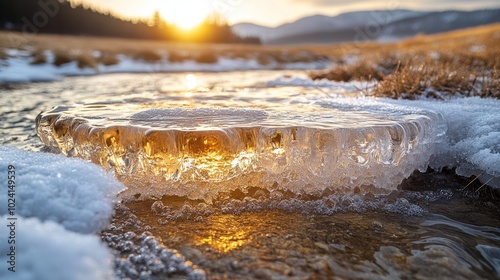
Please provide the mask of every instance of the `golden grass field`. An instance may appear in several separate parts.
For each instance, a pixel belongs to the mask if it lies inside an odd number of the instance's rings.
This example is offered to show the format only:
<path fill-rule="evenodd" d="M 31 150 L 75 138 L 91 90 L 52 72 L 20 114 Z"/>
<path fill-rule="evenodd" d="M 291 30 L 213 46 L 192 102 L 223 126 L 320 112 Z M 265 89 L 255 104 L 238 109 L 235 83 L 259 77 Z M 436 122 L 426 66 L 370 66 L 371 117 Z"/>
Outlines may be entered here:
<path fill-rule="evenodd" d="M 366 94 L 396 98 L 415 98 L 422 95 L 442 98 L 446 95 L 458 94 L 500 98 L 500 24 L 491 25 L 434 35 L 421 35 L 401 41 L 388 43 L 366 42 L 329 45 L 272 46 L 214 44 L 185 44 L 154 41 L 108 38 L 53 35 L 22 35 L 18 33 L 0 32 L 0 59 L 8 57 L 3 49 L 24 49 L 32 52 L 33 64 L 48 63 L 43 51 L 50 50 L 56 55 L 52 63 L 58 66 L 71 61 L 77 61 L 80 68 L 90 67 L 95 68 L 98 64 L 111 65 L 119 63 L 118 55 L 122 54 L 142 61 L 153 62 L 162 59 L 162 53 L 168 53 L 169 62 L 180 62 L 190 59 L 202 63 L 216 63 L 219 57 L 250 59 L 256 59 L 262 66 L 270 63 L 309 62 L 328 58 L 336 66 L 330 70 L 310 72 L 310 77 L 314 79 L 328 79 L 338 81 L 365 80 L 378 80 L 376 87 Z"/>
<path fill-rule="evenodd" d="M 423 95 L 439 98 L 446 96 L 458 94 L 469 96 L 476 96 L 500 98 L 500 24 L 486 26 L 430 36 L 419 36 L 399 42 L 384 44 L 368 43 L 360 45 L 357 55 L 360 59 L 355 63 L 340 65 L 330 70 L 311 73 L 311 79 L 326 79 L 338 81 L 363 80 L 379 80 L 374 90 L 368 93 L 375 96 L 413 99 Z"/>

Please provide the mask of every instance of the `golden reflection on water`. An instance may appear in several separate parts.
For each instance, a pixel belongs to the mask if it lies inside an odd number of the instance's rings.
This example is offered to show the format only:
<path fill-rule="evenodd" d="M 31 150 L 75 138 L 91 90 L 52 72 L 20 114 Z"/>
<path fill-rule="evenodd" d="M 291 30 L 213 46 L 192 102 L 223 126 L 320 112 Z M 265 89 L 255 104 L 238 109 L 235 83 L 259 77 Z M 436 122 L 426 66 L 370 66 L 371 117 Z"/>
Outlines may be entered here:
<path fill-rule="evenodd" d="M 249 242 L 249 233 L 245 228 L 245 226 L 238 220 L 238 216 L 220 215 L 211 217 L 210 221 L 214 226 L 208 230 L 203 232 L 202 234 L 193 236 L 193 243 L 203 245 L 207 245 L 214 250 L 220 253 L 226 253 L 239 248 Z"/>
<path fill-rule="evenodd" d="M 226 253 L 238 248 L 245 244 L 246 233 L 243 231 L 237 231 L 234 235 L 228 236 L 210 236 L 202 238 L 197 241 L 202 244 L 209 245 L 213 249 L 220 253 Z"/>
<path fill-rule="evenodd" d="M 187 90 L 194 90 L 199 85 L 198 78 L 193 74 L 187 74 L 185 77 L 185 85 Z"/>

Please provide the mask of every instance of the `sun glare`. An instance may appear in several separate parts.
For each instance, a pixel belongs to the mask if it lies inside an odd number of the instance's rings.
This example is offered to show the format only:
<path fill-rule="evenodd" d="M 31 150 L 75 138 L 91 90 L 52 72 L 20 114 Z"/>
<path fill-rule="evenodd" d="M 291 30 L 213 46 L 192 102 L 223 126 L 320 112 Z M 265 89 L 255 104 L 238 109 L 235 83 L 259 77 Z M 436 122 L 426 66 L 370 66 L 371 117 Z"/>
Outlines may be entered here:
<path fill-rule="evenodd" d="M 185 30 L 189 30 L 194 28 L 205 20 L 207 16 L 211 13 L 211 6 L 209 5 L 210 1 L 198 0 L 170 0 L 168 1 L 163 1 L 162 7 L 159 7 L 160 13 L 165 20 L 170 23 L 174 24 L 178 27 Z"/>

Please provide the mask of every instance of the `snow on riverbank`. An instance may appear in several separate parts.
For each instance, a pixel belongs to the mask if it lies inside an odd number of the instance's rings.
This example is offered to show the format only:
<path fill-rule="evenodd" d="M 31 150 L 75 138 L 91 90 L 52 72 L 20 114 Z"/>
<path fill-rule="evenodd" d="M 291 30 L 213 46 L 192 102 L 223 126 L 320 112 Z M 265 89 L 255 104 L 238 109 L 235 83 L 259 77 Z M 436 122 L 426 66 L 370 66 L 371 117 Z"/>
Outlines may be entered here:
<path fill-rule="evenodd" d="M 106 174 L 104 170 L 96 165 L 88 163 L 83 160 L 74 158 L 67 158 L 62 155 L 58 155 L 43 153 L 36 153 L 5 147 L 0 147 L 0 170 L 7 170 L 9 165 L 15 166 L 16 184 L 16 214 L 25 217 L 35 217 L 43 221 L 49 220 L 60 224 L 69 230 L 82 233 L 95 233 L 106 227 L 107 223 L 113 212 L 113 207 L 117 194 L 124 189 L 123 185 L 115 179 L 112 174 Z M 1 185 L 0 201 L 7 201 L 7 185 Z M 7 214 L 7 208 L 1 207 L 0 214 Z"/>
<path fill-rule="evenodd" d="M 326 60 L 307 62 L 294 62 L 286 63 L 270 62 L 264 65 L 259 63 L 256 59 L 250 59 L 219 57 L 215 63 L 200 63 L 193 60 L 189 60 L 173 63 L 168 61 L 168 54 L 163 54 L 162 59 L 156 62 L 149 62 L 133 59 L 125 55 L 118 55 L 118 64 L 106 66 L 100 63 L 96 68 L 79 68 L 76 61 L 66 63 L 58 67 L 53 64 L 54 60 L 54 55 L 51 51 L 46 51 L 47 63 L 32 65 L 33 57 L 29 51 L 11 50 L 6 50 L 8 57 L 5 61 L 0 61 L 0 82 L 23 82 L 46 81 L 58 80 L 66 76 L 81 76 L 111 73 L 142 73 L 165 72 L 187 72 L 191 71 L 202 72 L 219 72 L 245 70 L 299 69 L 297 70 L 323 69 L 331 66 L 331 62 Z"/>
<path fill-rule="evenodd" d="M 441 142 L 437 143 L 436 151 L 431 160 L 430 165 L 433 169 L 456 168 L 456 174 L 463 176 L 478 176 L 482 182 L 500 189 L 500 100 L 475 97 L 470 98 L 454 98 L 444 101 L 437 101 L 433 99 L 425 99 L 412 101 L 408 100 L 390 100 L 386 102 L 431 110 L 441 114 L 448 127 L 446 135 Z"/>
<path fill-rule="evenodd" d="M 10 273 L 7 269 L 8 253 L 6 244 L 0 245 L 0 279 L 113 279 L 112 257 L 106 246 L 100 242 L 99 237 L 93 234 L 106 227 L 113 212 L 113 205 L 116 201 L 117 194 L 125 187 L 110 174 L 106 174 L 102 168 L 79 159 L 67 158 L 61 155 L 29 152 L 10 147 L 0 147 L 0 167 L 7 179 L 7 170 L 14 171 L 8 174 L 14 176 L 9 184 L 16 187 L 9 189 L 16 191 L 9 194 L 7 183 L 0 185 L 0 200 L 4 206 L 0 208 L 0 220 L 7 221 L 7 217 L 16 217 L 16 251 L 18 262 L 17 273 Z M 8 210 L 5 204 L 9 198 L 15 199 L 15 208 Z M 8 236 L 4 226 L 0 231 L 2 236 Z"/>
<path fill-rule="evenodd" d="M 89 279 L 102 280 L 115 279 L 113 268 L 114 258 L 106 246 L 102 244 L 99 237 L 95 235 L 89 235 L 72 232 L 67 230 L 60 225 L 50 221 L 42 222 L 38 219 L 17 217 L 16 228 L 15 272 L 10 271 L 6 268 L 11 267 L 10 260 L 10 248 L 5 244 L 6 240 L 2 238 L 3 243 L 0 247 L 0 279 L 7 280 L 31 280 L 35 279 L 66 280 L 84 280 Z M 7 221 L 8 216 L 0 216 L 0 220 Z M 1 229 L 2 236 L 7 236 L 4 229 Z"/>

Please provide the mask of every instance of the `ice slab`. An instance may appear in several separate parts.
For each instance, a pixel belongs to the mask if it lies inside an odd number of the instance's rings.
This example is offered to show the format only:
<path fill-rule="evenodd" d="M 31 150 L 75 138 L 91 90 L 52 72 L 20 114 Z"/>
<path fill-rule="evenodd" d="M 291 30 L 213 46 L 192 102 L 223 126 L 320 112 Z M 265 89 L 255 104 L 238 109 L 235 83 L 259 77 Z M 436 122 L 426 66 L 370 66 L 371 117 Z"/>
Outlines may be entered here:
<path fill-rule="evenodd" d="M 10 147 L 0 146 L 0 168 L 6 171 L 9 165 L 15 166 L 15 180 L 16 207 L 15 214 L 25 217 L 35 217 L 43 221 L 49 220 L 60 224 L 69 230 L 82 233 L 92 233 L 100 231 L 107 226 L 109 219 L 113 213 L 113 205 L 117 198 L 117 194 L 124 189 L 123 184 L 119 182 L 110 174 L 106 174 L 105 170 L 98 166 L 80 159 L 69 159 L 61 155 L 29 152 Z M 0 200 L 7 202 L 7 184 L 1 184 L 0 189 Z M 0 215 L 7 215 L 7 207 L 0 207 Z"/>
<path fill-rule="evenodd" d="M 99 237 L 94 235 L 87 235 L 68 231 L 60 225 L 50 221 L 42 222 L 35 218 L 26 218 L 18 217 L 16 221 L 17 225 L 16 230 L 16 254 L 15 272 L 8 271 L 10 247 L 5 239 L 0 249 L 0 279 L 7 280 L 27 280 L 36 279 L 67 280 L 71 279 L 78 280 L 90 279 L 107 280 L 116 279 L 113 269 L 113 257 L 106 246 L 101 242 Z M 0 216 L 1 221 L 7 221 L 8 216 Z M 1 229 L 2 235 L 7 236 L 5 230 Z"/>
<path fill-rule="evenodd" d="M 351 191 L 356 187 L 374 187 L 386 191 L 395 189 L 399 183 L 416 169 L 425 170 L 439 131 L 440 116 L 430 111 L 412 110 L 397 106 L 357 99 L 333 99 L 329 102 L 279 90 L 274 95 L 270 92 L 218 92 L 216 96 L 204 93 L 195 96 L 172 92 L 168 97 L 148 100 L 109 101 L 98 103 L 56 107 L 37 116 L 37 134 L 46 145 L 67 155 L 84 158 L 111 170 L 130 188 L 127 194 L 140 194 L 145 197 L 169 195 L 185 196 L 194 199 L 213 200 L 219 193 L 252 187 L 289 191 L 298 194 L 320 195 L 324 190 Z"/>

